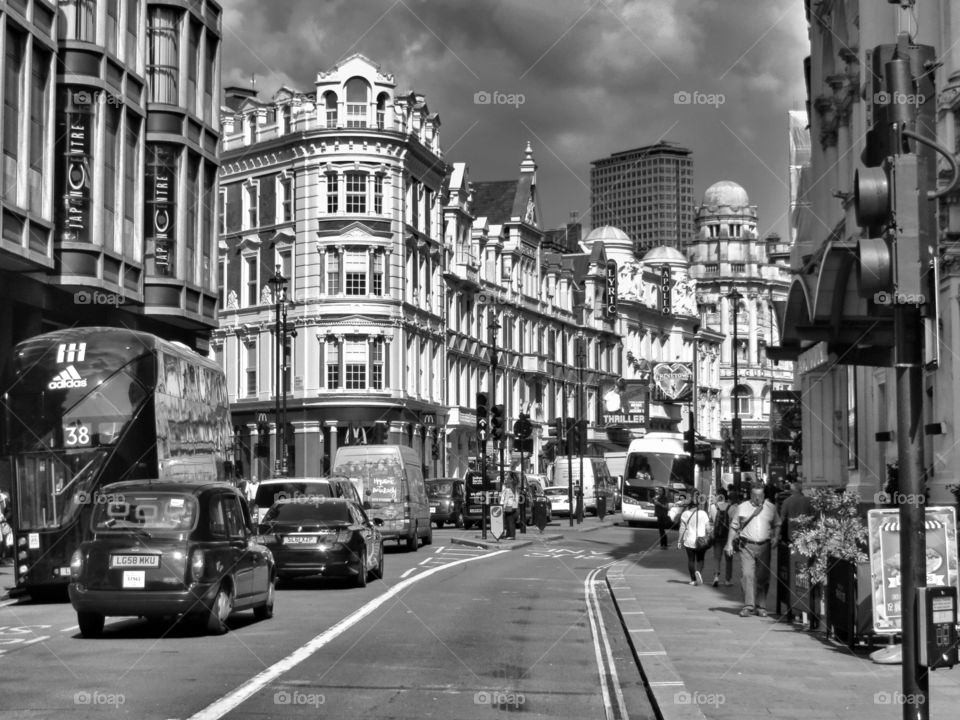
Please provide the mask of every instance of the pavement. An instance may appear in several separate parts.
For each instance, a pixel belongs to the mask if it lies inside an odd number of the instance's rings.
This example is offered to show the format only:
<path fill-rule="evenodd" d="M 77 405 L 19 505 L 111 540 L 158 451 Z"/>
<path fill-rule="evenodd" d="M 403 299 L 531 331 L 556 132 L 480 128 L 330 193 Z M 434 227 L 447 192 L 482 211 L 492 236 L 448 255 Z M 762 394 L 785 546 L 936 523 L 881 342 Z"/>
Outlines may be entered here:
<path fill-rule="evenodd" d="M 868 657 L 874 647 L 858 646 L 853 650 L 804 625 L 775 617 L 775 571 L 768 602 L 769 618 L 739 617 L 743 597 L 739 584 L 739 559 L 734 562 L 733 587 L 711 587 L 715 568 L 712 551 L 708 551 L 701 586 L 690 586 L 685 553 L 677 549 L 675 534 L 671 533 L 672 546 L 665 551 L 655 547 L 619 560 L 608 569 L 607 581 L 629 638 L 649 695 L 658 708 L 660 720 L 701 720 L 705 718 L 811 720 L 901 720 L 905 704 L 915 701 L 902 693 L 902 666 L 874 664 Z M 930 673 L 929 718 L 955 718 L 960 704 L 960 667 Z"/>

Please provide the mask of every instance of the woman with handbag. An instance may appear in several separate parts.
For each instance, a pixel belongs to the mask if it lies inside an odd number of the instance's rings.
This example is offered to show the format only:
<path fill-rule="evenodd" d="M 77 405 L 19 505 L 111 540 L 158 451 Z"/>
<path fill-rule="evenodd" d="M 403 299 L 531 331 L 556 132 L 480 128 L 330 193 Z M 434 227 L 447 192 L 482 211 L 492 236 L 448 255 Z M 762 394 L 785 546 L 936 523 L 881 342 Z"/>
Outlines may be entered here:
<path fill-rule="evenodd" d="M 691 501 L 681 515 L 680 522 L 678 548 L 685 549 L 688 561 L 688 571 L 691 579 L 689 585 L 699 585 L 703 582 L 702 577 L 705 555 L 712 542 L 713 527 L 709 517 L 704 509 L 704 497 L 698 492 L 694 492 Z"/>

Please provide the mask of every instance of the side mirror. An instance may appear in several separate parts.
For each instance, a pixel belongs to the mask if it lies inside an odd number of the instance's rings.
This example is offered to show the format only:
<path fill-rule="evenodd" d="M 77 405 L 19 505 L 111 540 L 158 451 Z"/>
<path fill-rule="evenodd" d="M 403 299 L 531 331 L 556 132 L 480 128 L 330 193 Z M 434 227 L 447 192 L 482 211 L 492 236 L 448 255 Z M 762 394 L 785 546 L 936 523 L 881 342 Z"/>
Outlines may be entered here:
<path fill-rule="evenodd" d="M 373 519 L 373 524 L 378 527 L 383 525 L 385 521 L 381 518 L 378 517 Z"/>

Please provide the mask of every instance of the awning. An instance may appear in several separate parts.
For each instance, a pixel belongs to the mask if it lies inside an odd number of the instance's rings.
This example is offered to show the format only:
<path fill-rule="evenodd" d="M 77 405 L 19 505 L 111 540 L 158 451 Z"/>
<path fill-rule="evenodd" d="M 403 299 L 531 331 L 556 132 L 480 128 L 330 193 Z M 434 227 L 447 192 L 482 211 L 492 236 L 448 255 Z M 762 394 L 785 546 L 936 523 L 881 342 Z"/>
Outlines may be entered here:
<path fill-rule="evenodd" d="M 837 354 L 839 364 L 854 364 L 889 366 L 892 360 L 893 336 L 892 306 L 879 304 L 863 296 L 859 274 L 858 241 L 832 239 L 825 247 L 815 272 L 796 276 L 790 288 L 781 319 L 781 345 L 767 347 L 767 357 L 777 360 L 795 360 L 806 349 L 819 342 L 825 342 L 829 352 Z"/>

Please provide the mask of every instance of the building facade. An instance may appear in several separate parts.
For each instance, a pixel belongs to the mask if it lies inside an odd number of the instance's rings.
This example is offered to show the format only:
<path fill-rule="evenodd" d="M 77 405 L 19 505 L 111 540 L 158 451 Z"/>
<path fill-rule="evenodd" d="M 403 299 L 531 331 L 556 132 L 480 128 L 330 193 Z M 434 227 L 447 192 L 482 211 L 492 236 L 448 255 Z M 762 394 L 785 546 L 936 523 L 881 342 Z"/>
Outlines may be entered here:
<path fill-rule="evenodd" d="M 224 307 L 213 346 L 228 375 L 235 427 L 248 475 L 258 479 L 271 474 L 286 453 L 289 471 L 312 475 L 324 472 L 341 445 L 380 442 L 411 444 L 427 460 L 427 475 L 436 476 L 441 466 L 440 448 L 446 405 L 444 350 L 447 324 L 443 276 L 447 262 L 443 238 L 443 191 L 448 168 L 439 146 L 439 116 L 430 112 L 422 94 L 397 92 L 395 79 L 359 54 L 318 75 L 315 90 L 308 95 L 282 87 L 270 102 L 260 102 L 250 93 L 234 93 L 224 109 L 223 165 L 219 203 L 221 301 Z M 287 389 L 287 424 L 278 447 L 274 405 L 278 387 L 277 330 L 288 337 L 290 347 L 281 361 Z M 277 318 L 282 308 L 288 313 L 286 331 Z M 282 296 L 274 279 L 278 272 L 285 279 Z"/>
<path fill-rule="evenodd" d="M 613 226 L 619 228 L 633 240 L 640 255 L 656 247 L 665 246 L 681 249 L 694 233 L 693 160 L 691 150 L 663 141 L 652 145 L 614 153 L 608 157 L 592 161 L 590 170 L 592 227 Z"/>
<path fill-rule="evenodd" d="M 651 431 L 676 433 L 690 429 L 691 418 L 697 436 L 713 448 L 720 445 L 720 333 L 701 324 L 696 301 L 696 288 L 687 259 L 677 250 L 668 246 L 653 248 L 638 259 L 632 239 L 616 227 L 594 229 L 583 242 L 588 246 L 604 245 L 606 257 L 617 263 L 618 280 L 616 333 L 622 338 L 621 376 L 616 380 L 628 393 L 645 397 L 648 407 L 644 424 L 638 424 L 629 419 L 624 423 L 608 422 L 607 433 L 624 444 Z M 665 392 L 658 381 L 658 365 L 671 370 L 671 375 L 681 378 L 675 394 Z"/>
<path fill-rule="evenodd" d="M 216 318 L 215 231 L 212 204 L 216 196 L 221 8 L 217 2 L 71 1 L 20 0 L 0 3 L 4 64 L 2 241 L 0 245 L 0 351 L 6 352 L 12 343 L 49 330 L 72 325 L 118 325 L 152 332 L 205 352 Z"/>
<path fill-rule="evenodd" d="M 896 478 L 898 414 L 909 411 L 897 405 L 897 379 L 893 364 L 893 314 L 891 306 L 862 286 L 857 257 L 848 250 L 868 235 L 855 221 L 854 173 L 866 163 L 879 165 L 867 132 L 884 115 L 882 67 L 873 60 L 891 54 L 901 28 L 914 32 L 905 39 L 909 52 L 941 59 L 930 76 L 912 69 L 918 91 L 917 131 L 955 153 L 960 145 L 958 130 L 960 62 L 950 51 L 960 27 L 960 2 L 948 0 L 904 8 L 894 5 L 845 0 L 807 7 L 811 52 L 806 64 L 811 145 L 809 176 L 815 180 L 804 185 L 801 175 L 796 242 L 791 255 L 792 282 L 784 317 L 784 336 L 776 355 L 796 359 L 803 404 L 803 474 L 810 485 L 845 487 L 858 492 L 866 504 L 881 502 L 877 494 Z M 946 487 L 958 483 L 960 398 L 955 380 L 960 339 L 960 307 L 956 301 L 960 287 L 960 211 L 960 194 L 955 189 L 932 203 L 923 197 L 898 200 L 900 210 L 915 214 L 923 233 L 931 238 L 938 275 L 936 312 L 928 299 L 922 318 L 923 365 L 921 438 L 928 503 L 952 504 L 955 500 Z M 917 151 L 932 171 L 918 181 L 922 194 L 947 185 L 950 174 L 944 160 L 919 144 Z M 909 20 L 909 11 L 918 13 L 919 22 Z"/>
<path fill-rule="evenodd" d="M 742 187 L 730 181 L 720 181 L 708 187 L 696 214 L 697 234 L 685 249 L 691 264 L 690 272 L 696 283 L 696 300 L 702 326 L 723 335 L 719 366 L 720 435 L 724 441 L 722 466 L 732 472 L 733 419 L 738 417 L 742 427 L 741 456 L 764 475 L 771 464 L 785 468 L 788 460 L 790 439 L 775 429 L 774 396 L 793 388 L 794 374 L 792 362 L 768 360 L 766 348 L 780 343 L 780 331 L 776 310 L 784 304 L 789 286 L 789 245 L 774 234 L 762 240 L 757 234 L 757 210 Z"/>

